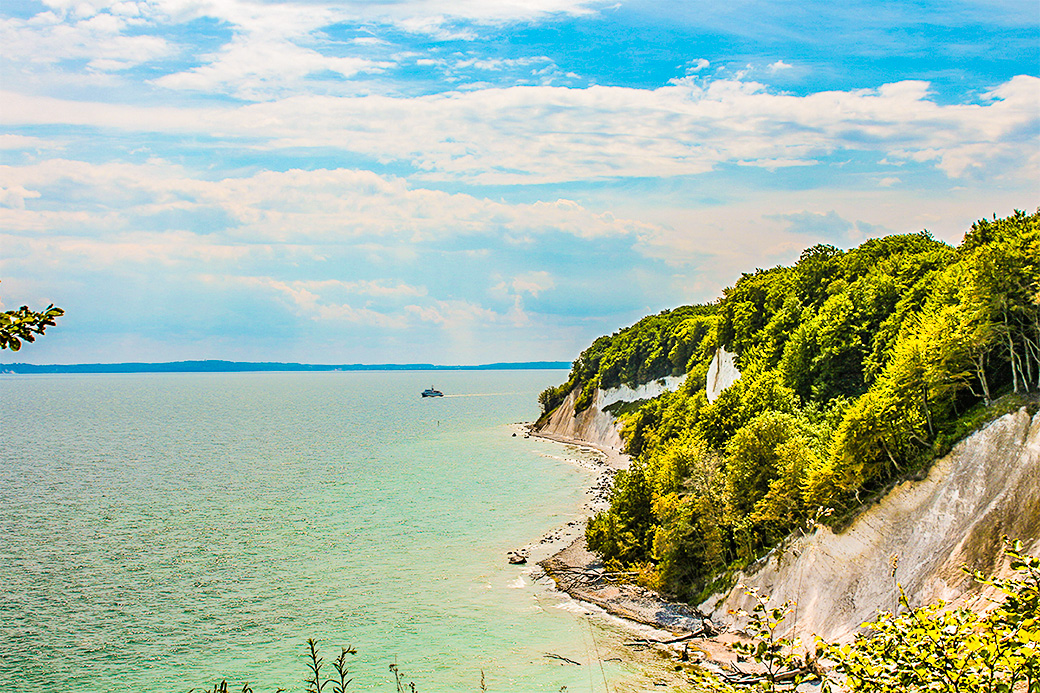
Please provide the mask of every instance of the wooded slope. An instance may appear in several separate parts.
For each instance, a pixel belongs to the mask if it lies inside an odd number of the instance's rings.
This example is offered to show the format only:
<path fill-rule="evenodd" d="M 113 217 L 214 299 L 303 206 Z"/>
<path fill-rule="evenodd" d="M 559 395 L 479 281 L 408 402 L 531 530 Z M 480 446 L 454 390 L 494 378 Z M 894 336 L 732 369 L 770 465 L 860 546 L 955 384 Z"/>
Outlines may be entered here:
<path fill-rule="evenodd" d="M 795 265 L 747 273 L 712 304 L 684 307 L 648 317 L 631 327 L 597 340 L 575 361 L 568 383 L 541 393 L 543 409 L 550 412 L 573 390 L 576 411 L 588 406 L 596 389 L 641 383 L 668 375 L 689 374 L 683 387 L 623 412 L 623 434 L 634 465 L 618 476 L 610 509 L 589 521 L 587 543 L 616 566 L 639 570 L 644 584 L 691 600 L 725 567 L 745 564 L 796 528 L 818 520 L 840 527 L 873 494 L 921 469 L 982 422 L 1035 400 L 1040 375 L 1040 214 L 1018 212 L 1009 218 L 977 221 L 956 249 L 923 233 L 874 238 L 847 252 L 823 244 L 805 250 Z M 719 346 L 736 353 L 741 378 L 710 404 L 703 391 L 709 363 Z"/>

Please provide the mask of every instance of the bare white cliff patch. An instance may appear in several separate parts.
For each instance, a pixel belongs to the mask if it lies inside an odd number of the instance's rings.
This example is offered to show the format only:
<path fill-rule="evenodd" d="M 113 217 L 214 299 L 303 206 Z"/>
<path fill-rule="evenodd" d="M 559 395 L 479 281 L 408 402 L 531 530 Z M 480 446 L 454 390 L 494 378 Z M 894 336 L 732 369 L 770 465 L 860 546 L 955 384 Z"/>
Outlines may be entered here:
<path fill-rule="evenodd" d="M 719 347 L 709 365 L 706 384 L 706 395 L 709 402 L 713 402 L 719 395 L 739 379 L 741 375 L 735 364 L 735 354 L 729 352 L 723 347 Z"/>

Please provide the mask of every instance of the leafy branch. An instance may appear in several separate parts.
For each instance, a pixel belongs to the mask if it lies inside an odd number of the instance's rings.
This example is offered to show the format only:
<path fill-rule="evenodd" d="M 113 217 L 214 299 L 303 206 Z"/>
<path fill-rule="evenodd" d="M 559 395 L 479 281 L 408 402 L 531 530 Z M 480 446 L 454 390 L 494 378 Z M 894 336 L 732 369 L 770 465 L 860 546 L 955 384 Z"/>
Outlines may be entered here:
<path fill-rule="evenodd" d="M 18 309 L 0 313 L 0 349 L 9 349 L 17 352 L 21 347 L 23 341 L 31 343 L 35 341 L 35 334 L 43 335 L 47 327 L 54 327 L 56 318 L 64 315 L 64 310 L 51 304 L 44 311 L 38 312 L 30 310 L 27 306 L 22 306 Z"/>

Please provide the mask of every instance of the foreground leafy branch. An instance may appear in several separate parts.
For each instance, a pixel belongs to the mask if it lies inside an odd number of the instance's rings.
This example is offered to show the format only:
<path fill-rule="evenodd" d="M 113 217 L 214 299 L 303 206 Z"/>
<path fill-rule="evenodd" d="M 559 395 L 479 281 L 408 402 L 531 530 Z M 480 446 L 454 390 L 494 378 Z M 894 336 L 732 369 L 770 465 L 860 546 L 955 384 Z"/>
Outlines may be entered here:
<path fill-rule="evenodd" d="M 773 693 L 783 685 L 796 686 L 805 680 L 816 678 L 814 670 L 805 664 L 810 657 L 803 658 L 797 654 L 798 643 L 778 635 L 780 625 L 785 619 L 793 604 L 790 600 L 776 607 L 769 606 L 770 597 L 761 594 L 753 587 L 744 592 L 754 600 L 754 606 L 751 612 L 740 610 L 738 614 L 748 619 L 748 624 L 745 629 L 752 639 L 750 643 L 734 642 L 734 648 L 750 657 L 764 667 L 764 675 L 748 678 L 747 682 L 752 682 L 761 690 Z"/>
<path fill-rule="evenodd" d="M 845 675 L 848 687 L 854 692 L 895 693 L 923 690 L 951 693 L 1035 693 L 1040 690 L 1040 559 L 1024 554 L 1019 540 L 1004 547 L 1014 574 L 1008 578 L 986 578 L 977 572 L 973 573 L 979 582 L 996 588 L 1005 598 L 992 610 L 983 615 L 964 608 L 950 609 L 943 603 L 912 609 L 904 592 L 900 588 L 900 604 L 907 611 L 898 615 L 884 613 L 866 626 L 869 632 L 850 645 L 824 647 L 825 655 L 837 662 L 836 670 Z"/>
<path fill-rule="evenodd" d="M 1005 537 L 1005 553 L 1013 574 L 1008 578 L 987 577 L 977 571 L 969 571 L 979 583 L 994 587 L 1002 596 L 990 610 L 980 613 L 964 608 L 950 609 L 943 602 L 914 609 L 900 587 L 901 614 L 881 613 L 875 621 L 863 625 L 868 631 L 851 643 L 837 646 L 817 639 L 816 652 L 799 654 L 797 642 L 778 636 L 779 627 L 791 609 L 791 601 L 772 608 L 769 598 L 750 589 L 754 609 L 738 612 L 749 620 L 745 629 L 752 641 L 734 646 L 760 665 L 762 674 L 724 677 L 731 684 L 750 686 L 762 691 L 791 690 L 804 680 L 821 679 L 821 693 L 887 693 L 1040 693 L 1040 558 L 1024 554 L 1021 541 L 1009 542 Z M 820 666 L 821 661 L 830 662 L 829 671 Z M 738 690 L 731 685 L 726 690 Z"/>
<path fill-rule="evenodd" d="M 17 352 L 21 347 L 23 341 L 31 343 L 35 341 L 35 334 L 43 335 L 47 327 L 54 326 L 56 318 L 64 315 L 64 311 L 51 304 L 44 311 L 38 312 L 30 310 L 27 306 L 22 306 L 18 309 L 0 313 L 0 349 L 9 349 Z"/>
<path fill-rule="evenodd" d="M 317 653 L 317 642 L 313 639 L 308 639 L 309 656 L 308 667 L 310 678 L 305 682 L 308 684 L 307 693 L 323 693 L 326 687 L 331 683 L 331 693 L 346 693 L 346 689 L 353 679 L 347 678 L 348 670 L 346 663 L 346 655 L 356 655 L 357 650 L 351 646 L 341 648 L 341 654 L 333 662 L 338 678 L 322 680 L 321 671 L 323 660 Z"/>

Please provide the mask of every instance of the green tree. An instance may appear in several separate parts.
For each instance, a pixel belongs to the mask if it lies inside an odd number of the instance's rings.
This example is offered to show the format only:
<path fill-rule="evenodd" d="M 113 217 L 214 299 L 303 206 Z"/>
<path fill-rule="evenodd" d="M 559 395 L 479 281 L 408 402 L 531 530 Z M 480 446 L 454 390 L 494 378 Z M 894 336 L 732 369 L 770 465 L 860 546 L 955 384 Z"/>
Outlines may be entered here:
<path fill-rule="evenodd" d="M 748 515 L 757 503 L 768 492 L 771 482 L 780 475 L 780 449 L 801 432 L 797 417 L 787 412 L 770 410 L 762 413 L 740 429 L 727 443 L 726 450 L 728 459 L 727 476 L 727 490 L 732 510 L 740 515 Z"/>
<path fill-rule="evenodd" d="M 612 492 L 610 510 L 599 513 L 588 521 L 586 528 L 586 541 L 589 548 L 600 553 L 608 560 L 614 559 L 625 564 L 644 559 L 649 556 L 652 539 L 652 494 L 646 477 L 644 465 L 637 463 L 616 475 Z"/>

